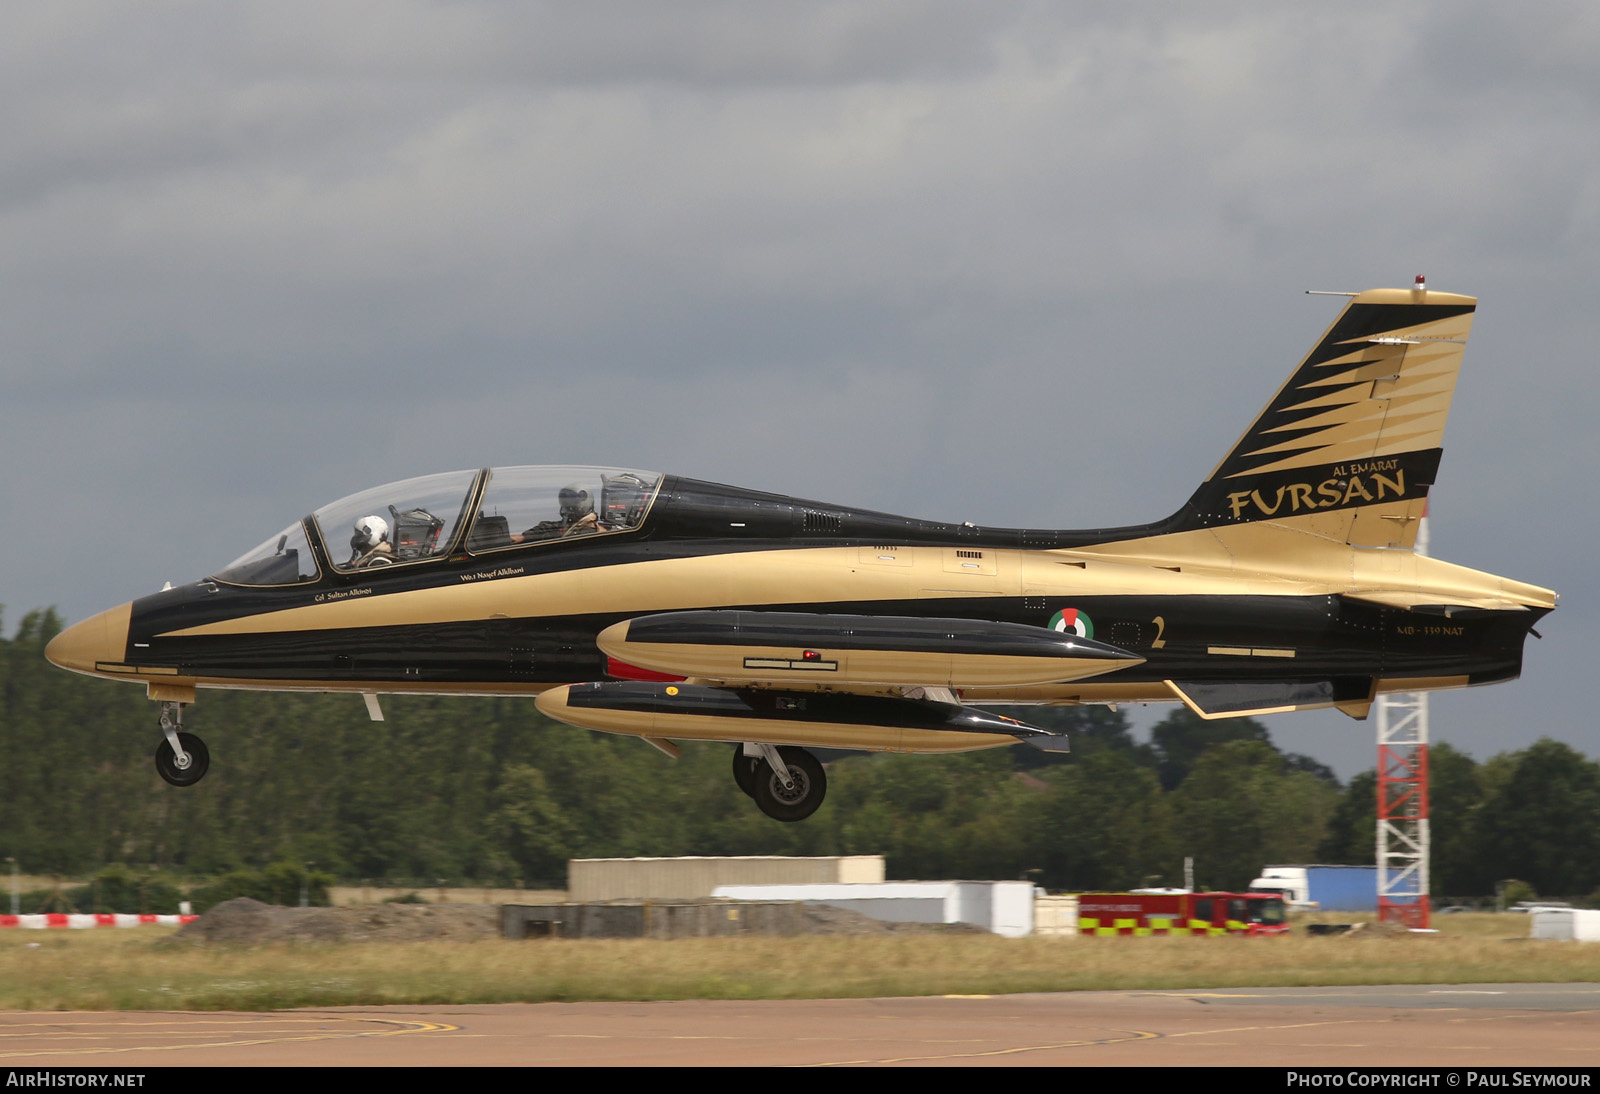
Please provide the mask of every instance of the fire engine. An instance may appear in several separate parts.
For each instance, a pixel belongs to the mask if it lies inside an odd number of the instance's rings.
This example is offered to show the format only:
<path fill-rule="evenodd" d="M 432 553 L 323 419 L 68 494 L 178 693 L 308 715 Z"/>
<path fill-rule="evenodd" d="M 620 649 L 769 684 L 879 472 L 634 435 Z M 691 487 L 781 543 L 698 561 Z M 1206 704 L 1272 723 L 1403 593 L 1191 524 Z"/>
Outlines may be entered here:
<path fill-rule="evenodd" d="M 1285 935 L 1289 929 L 1284 901 L 1279 895 L 1224 892 L 1178 892 L 1087 893 L 1078 895 L 1079 934 L 1101 936 L 1124 935 Z"/>

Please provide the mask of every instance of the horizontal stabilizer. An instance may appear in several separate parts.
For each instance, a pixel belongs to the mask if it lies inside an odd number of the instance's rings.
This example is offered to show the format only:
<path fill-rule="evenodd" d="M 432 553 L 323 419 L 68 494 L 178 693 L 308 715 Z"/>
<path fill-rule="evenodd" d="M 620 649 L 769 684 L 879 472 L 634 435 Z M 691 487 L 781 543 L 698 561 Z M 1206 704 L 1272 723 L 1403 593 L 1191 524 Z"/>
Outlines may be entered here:
<path fill-rule="evenodd" d="M 1193 712 L 1205 719 L 1263 715 L 1273 713 L 1338 706 L 1357 717 L 1364 717 L 1373 696 L 1375 681 L 1368 677 L 1334 677 L 1336 678 L 1256 681 L 1204 682 L 1165 681 Z"/>

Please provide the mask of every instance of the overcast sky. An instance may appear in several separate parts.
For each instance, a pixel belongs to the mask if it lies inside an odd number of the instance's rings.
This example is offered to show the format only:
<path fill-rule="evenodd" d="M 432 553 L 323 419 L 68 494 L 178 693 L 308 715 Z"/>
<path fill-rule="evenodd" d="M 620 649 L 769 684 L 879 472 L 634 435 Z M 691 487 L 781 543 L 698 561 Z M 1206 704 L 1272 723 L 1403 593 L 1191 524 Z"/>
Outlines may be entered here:
<path fill-rule="evenodd" d="M 1433 734 L 1481 758 L 1549 734 L 1600 757 L 1588 681 L 1600 633 L 1595 607 L 1596 394 L 1594 292 L 1600 232 L 1600 6 L 1412 0 L 1402 4 L 805 3 L 167 2 L 0 6 L 0 440 L 9 531 L 0 541 L 0 594 L 8 634 L 24 610 L 53 604 L 70 620 L 216 569 L 316 506 L 382 482 L 441 470 L 522 462 L 637 466 L 935 519 L 1079 528 L 1153 520 L 1177 509 L 1330 321 L 1340 302 L 1302 292 L 1428 283 L 1481 298 L 1433 498 L 1433 554 L 1561 591 L 1519 683 L 1435 697 Z M 1320 712 L 1269 719 L 1276 741 L 1352 773 L 1372 764 L 1373 726 Z"/>

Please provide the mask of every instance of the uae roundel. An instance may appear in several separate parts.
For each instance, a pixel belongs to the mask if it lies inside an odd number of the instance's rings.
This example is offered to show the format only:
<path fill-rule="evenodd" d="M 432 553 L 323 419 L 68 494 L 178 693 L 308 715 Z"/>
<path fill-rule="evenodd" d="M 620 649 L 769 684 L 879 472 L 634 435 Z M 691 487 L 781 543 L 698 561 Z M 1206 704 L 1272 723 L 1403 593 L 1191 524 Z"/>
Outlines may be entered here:
<path fill-rule="evenodd" d="M 1088 615 L 1076 608 L 1067 608 L 1055 613 L 1050 620 L 1050 627 L 1057 632 L 1071 632 L 1082 638 L 1093 639 L 1093 625 Z"/>

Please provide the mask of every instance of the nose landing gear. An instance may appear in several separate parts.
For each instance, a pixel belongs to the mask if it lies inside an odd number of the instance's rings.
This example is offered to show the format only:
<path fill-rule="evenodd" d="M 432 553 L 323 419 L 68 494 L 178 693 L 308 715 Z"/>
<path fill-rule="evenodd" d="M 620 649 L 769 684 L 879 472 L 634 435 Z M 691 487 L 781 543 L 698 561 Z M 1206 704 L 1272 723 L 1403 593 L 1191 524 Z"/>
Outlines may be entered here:
<path fill-rule="evenodd" d="M 196 784 L 206 773 L 209 766 L 209 753 L 203 741 L 197 736 L 182 732 L 182 704 L 177 702 L 162 702 L 160 725 L 165 738 L 155 752 L 155 765 L 160 776 L 169 784 L 182 787 Z"/>

